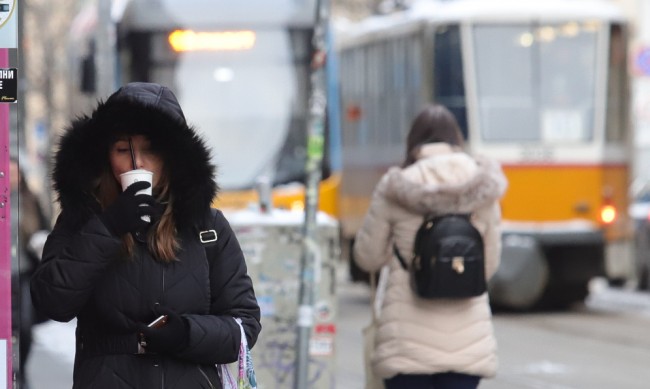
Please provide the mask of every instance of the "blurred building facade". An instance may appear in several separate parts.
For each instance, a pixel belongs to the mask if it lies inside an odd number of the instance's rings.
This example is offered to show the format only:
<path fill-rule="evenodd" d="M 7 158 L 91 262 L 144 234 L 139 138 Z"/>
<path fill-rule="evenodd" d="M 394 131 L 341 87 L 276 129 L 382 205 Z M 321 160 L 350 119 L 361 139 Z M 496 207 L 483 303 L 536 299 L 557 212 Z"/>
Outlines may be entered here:
<path fill-rule="evenodd" d="M 19 48 L 18 52 L 19 84 L 19 103 L 16 107 L 18 118 L 17 132 L 12 134 L 12 152 L 20 154 L 20 161 L 31 187 L 38 193 L 45 209 L 50 213 L 52 200 L 49 191 L 49 180 L 42 177 L 48 177 L 48 162 L 53 130 L 63 128 L 67 116 L 68 108 L 66 104 L 67 100 L 66 81 L 68 65 L 66 59 L 66 32 L 80 0 L 60 0 L 55 3 L 44 0 L 24 0 L 19 3 Z"/>
<path fill-rule="evenodd" d="M 69 105 L 69 94 L 66 79 L 71 76 L 67 49 L 70 40 L 67 34 L 73 18 L 83 5 L 94 0 L 59 0 L 54 7 L 52 2 L 44 0 L 26 0 L 20 4 L 20 37 L 19 66 L 21 79 L 20 90 L 22 109 L 19 134 L 15 134 L 30 183 L 38 192 L 47 191 L 49 184 L 40 177 L 47 177 L 49 155 L 55 137 L 65 125 L 73 109 Z M 631 19 L 633 42 L 630 48 L 630 70 L 634 76 L 631 88 L 633 103 L 632 121 L 635 129 L 634 142 L 637 154 L 634 177 L 639 180 L 650 180 L 650 27 L 646 22 L 650 17 L 650 2 L 646 0 L 610 0 L 624 8 Z M 413 0 L 331 0 L 332 17 L 352 22 L 357 21 L 381 10 L 386 11 L 408 3 Z"/>

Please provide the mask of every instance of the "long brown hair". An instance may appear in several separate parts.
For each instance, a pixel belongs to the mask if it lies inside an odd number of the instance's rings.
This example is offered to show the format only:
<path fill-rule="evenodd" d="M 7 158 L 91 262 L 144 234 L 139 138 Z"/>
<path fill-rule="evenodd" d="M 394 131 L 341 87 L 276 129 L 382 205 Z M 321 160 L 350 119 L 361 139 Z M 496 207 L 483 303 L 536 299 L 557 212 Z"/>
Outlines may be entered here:
<path fill-rule="evenodd" d="M 415 117 L 406 140 L 406 156 L 404 161 L 402 167 L 408 166 L 415 162 L 419 150 L 423 144 L 441 142 L 462 148 L 464 144 L 461 130 L 455 117 L 445 106 L 438 104 L 429 104 Z"/>
<path fill-rule="evenodd" d="M 175 225 L 173 214 L 173 199 L 170 193 L 168 176 L 163 165 L 163 173 L 159 179 L 157 186 L 153 190 L 154 196 L 158 202 L 165 205 L 161 217 L 149 229 L 147 236 L 147 242 L 149 250 L 155 258 L 163 262 L 171 262 L 176 260 L 176 254 L 180 247 L 177 237 L 177 231 Z M 106 209 L 109 205 L 113 203 L 121 191 L 121 187 L 113 175 L 110 167 L 106 167 L 99 178 L 95 191 L 95 195 L 101 205 L 102 209 Z M 131 259 L 133 254 L 135 242 L 131 234 L 125 234 L 122 238 L 124 250 Z"/>

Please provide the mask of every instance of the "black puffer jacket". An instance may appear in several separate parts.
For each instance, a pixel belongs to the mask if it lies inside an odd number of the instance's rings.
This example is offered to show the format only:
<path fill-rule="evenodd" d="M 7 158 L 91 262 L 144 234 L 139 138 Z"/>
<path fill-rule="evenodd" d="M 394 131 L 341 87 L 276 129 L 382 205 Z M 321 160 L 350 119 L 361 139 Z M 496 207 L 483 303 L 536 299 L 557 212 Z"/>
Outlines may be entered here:
<path fill-rule="evenodd" d="M 122 88 L 96 109 L 92 116 L 76 119 L 62 137 L 55 157 L 54 184 L 63 211 L 47 241 L 42 262 L 33 276 L 31 285 L 33 300 L 39 310 L 54 320 L 65 321 L 77 318 L 77 343 L 73 388 L 115 389 L 152 388 L 176 389 L 221 387 L 214 363 L 234 362 L 237 358 L 240 341 L 240 330 L 233 317 L 241 318 L 250 345 L 254 344 L 261 328 L 259 309 L 240 246 L 227 221 L 219 211 L 210 212 L 210 204 L 217 191 L 208 150 L 187 123 L 172 91 L 158 85 L 135 83 Z M 150 137 L 152 145 L 163 157 L 174 200 L 174 214 L 182 248 L 178 254 L 178 261 L 166 264 L 153 259 L 143 243 L 136 243 L 134 259 L 121 258 L 122 241 L 111 234 L 98 217 L 99 205 L 90 194 L 104 163 L 108 163 L 108 145 L 116 128 L 121 131 L 133 129 Z M 152 321 L 156 316 L 152 308 L 157 302 L 183 315 L 189 325 L 189 343 L 178 355 L 137 354 L 137 325 Z M 216 229 L 218 239 L 208 248 L 199 240 L 199 231 Z"/>

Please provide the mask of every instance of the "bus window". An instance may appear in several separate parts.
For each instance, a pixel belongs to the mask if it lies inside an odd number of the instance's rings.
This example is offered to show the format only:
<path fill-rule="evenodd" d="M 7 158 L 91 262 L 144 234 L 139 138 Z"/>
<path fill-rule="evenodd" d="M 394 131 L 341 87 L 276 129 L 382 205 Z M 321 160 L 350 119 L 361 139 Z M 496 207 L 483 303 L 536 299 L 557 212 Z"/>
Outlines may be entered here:
<path fill-rule="evenodd" d="M 208 146 L 213 149 L 221 186 L 225 190 L 240 190 L 254 187 L 255 181 L 262 174 L 273 178 L 273 184 L 304 181 L 306 154 L 306 139 L 309 63 L 309 45 L 312 30 L 270 28 L 252 32 L 255 37 L 254 45 L 236 50 L 217 49 L 175 50 L 169 39 L 171 31 L 147 32 L 123 47 L 125 56 L 131 57 L 124 75 L 129 79 L 158 82 L 172 87 L 195 128 L 204 135 Z M 241 144 L 247 144 L 247 152 L 242 152 Z"/>
<path fill-rule="evenodd" d="M 627 67 L 627 62 L 624 31 L 620 25 L 611 25 L 609 60 L 607 106 L 607 118 L 606 137 L 607 141 L 623 141 L 628 124 L 626 115 L 628 102 L 627 93 L 627 79 L 626 75 Z"/>
<path fill-rule="evenodd" d="M 434 81 L 433 100 L 448 107 L 455 116 L 461 128 L 464 138 L 467 139 L 467 119 L 466 108 L 465 87 L 463 73 L 463 63 L 461 53 L 461 46 L 460 29 L 458 25 L 451 25 L 447 26 L 441 26 L 436 29 L 434 40 L 434 75 L 433 79 Z"/>
<path fill-rule="evenodd" d="M 596 29 L 568 23 L 563 25 L 477 25 L 474 30 L 475 52 L 480 129 L 484 140 L 489 141 L 573 142 L 588 141 L 593 138 L 594 94 L 596 78 Z"/>

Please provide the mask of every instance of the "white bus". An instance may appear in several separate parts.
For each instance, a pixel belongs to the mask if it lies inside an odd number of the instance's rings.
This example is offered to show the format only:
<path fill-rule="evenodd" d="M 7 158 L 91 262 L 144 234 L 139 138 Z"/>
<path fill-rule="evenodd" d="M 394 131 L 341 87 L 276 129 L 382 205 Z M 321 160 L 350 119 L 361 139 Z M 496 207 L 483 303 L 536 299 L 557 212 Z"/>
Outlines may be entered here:
<path fill-rule="evenodd" d="M 223 208 L 243 208 L 258 200 L 254 187 L 260 178 L 271 179 L 274 206 L 300 210 L 304 205 L 304 188 L 306 157 L 306 137 L 309 114 L 311 43 L 316 21 L 316 0 L 301 1 L 285 0 L 236 2 L 225 0 L 187 0 L 182 2 L 167 0 L 115 0 L 113 4 L 112 17 L 115 28 L 115 50 L 112 54 L 116 76 L 114 88 L 132 81 L 156 82 L 170 87 L 176 95 L 188 118 L 206 138 L 215 155 L 221 192 L 216 206 Z M 96 85 L 101 76 L 99 62 L 107 54 L 98 52 L 98 5 L 91 1 L 78 15 L 71 27 L 72 95 L 73 113 L 86 112 L 89 106 L 106 97 L 98 95 Z M 340 179 L 338 157 L 340 144 L 338 130 L 333 126 L 327 126 L 322 180 L 319 205 L 321 210 L 335 216 L 337 212 L 337 190 Z"/>

